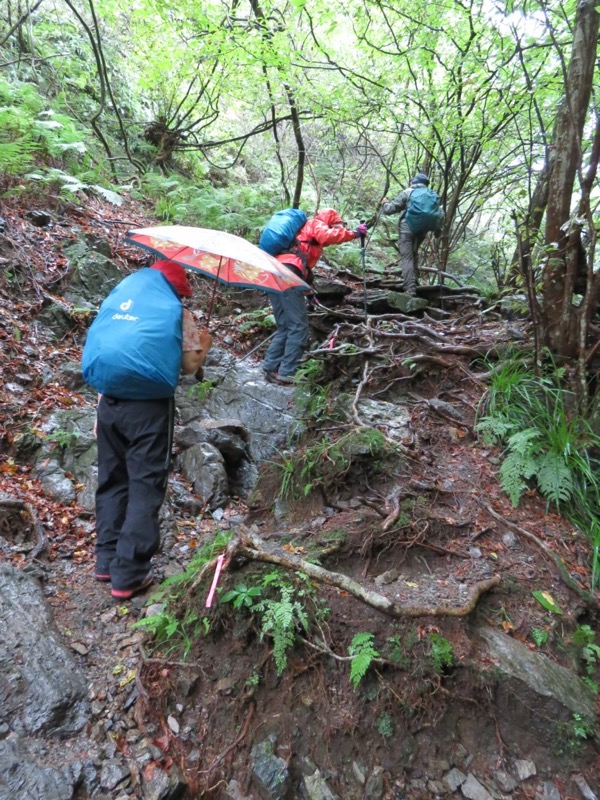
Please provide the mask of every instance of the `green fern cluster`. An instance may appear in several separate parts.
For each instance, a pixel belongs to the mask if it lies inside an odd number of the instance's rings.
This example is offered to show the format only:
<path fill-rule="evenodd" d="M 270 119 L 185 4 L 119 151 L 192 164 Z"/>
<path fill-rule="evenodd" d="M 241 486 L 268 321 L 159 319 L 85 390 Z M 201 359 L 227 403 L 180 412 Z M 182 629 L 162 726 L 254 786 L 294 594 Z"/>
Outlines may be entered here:
<path fill-rule="evenodd" d="M 563 510 L 578 502 L 587 494 L 589 499 L 583 502 L 595 516 L 599 510 L 596 501 L 600 487 L 597 477 L 597 462 L 589 453 L 600 445 L 600 440 L 586 420 L 571 411 L 573 395 L 561 386 L 563 371 L 555 368 L 542 377 L 534 376 L 521 358 L 509 359 L 495 376 L 482 404 L 485 412 L 478 420 L 476 427 L 484 442 L 504 445 L 504 459 L 499 472 L 502 487 L 516 508 L 531 479 L 535 480 L 542 496 Z M 589 505 L 590 499 L 596 507 Z"/>
<path fill-rule="evenodd" d="M 528 486 L 527 481 L 532 478 L 536 479 L 541 494 L 548 500 L 558 506 L 568 503 L 573 496 L 575 489 L 574 475 L 563 455 L 553 450 L 547 450 L 542 431 L 536 428 L 531 428 L 515 433 L 509 437 L 507 444 L 508 453 L 499 470 L 502 488 L 508 495 L 514 507 L 518 505 L 521 496 Z"/>
<path fill-rule="evenodd" d="M 350 682 L 355 690 L 367 672 L 374 659 L 378 657 L 379 653 L 374 646 L 374 635 L 368 632 L 360 632 L 354 636 L 348 650 L 351 657 Z"/>
<path fill-rule="evenodd" d="M 282 576 L 279 571 L 275 570 L 263 576 L 257 585 L 239 585 L 222 595 L 221 602 L 231 602 L 235 609 L 257 615 L 260 620 L 260 633 L 261 641 L 266 635 L 273 640 L 273 654 L 278 676 L 284 671 L 287 665 L 287 653 L 296 641 L 298 631 L 309 632 L 309 616 L 306 605 L 315 601 L 314 591 L 308 577 L 302 573 L 297 573 L 298 582 L 294 584 Z"/>
<path fill-rule="evenodd" d="M 278 675 L 282 674 L 287 665 L 287 652 L 293 645 L 296 639 L 296 632 L 298 627 L 307 632 L 309 625 L 308 617 L 302 604 L 295 596 L 294 588 L 290 585 L 283 584 L 279 585 L 279 597 L 262 599 L 255 607 L 256 611 L 262 615 L 261 638 L 268 634 L 273 640 L 273 655 Z"/>
<path fill-rule="evenodd" d="M 269 217 L 277 210 L 277 195 L 266 185 L 232 185 L 225 188 L 215 187 L 207 180 L 199 184 L 183 179 L 166 178 L 160 174 L 149 172 L 144 177 L 140 196 L 154 198 L 156 214 L 166 222 L 187 224 L 227 231 L 257 242 L 261 231 Z"/>
<path fill-rule="evenodd" d="M 446 638 L 435 632 L 431 632 L 428 637 L 430 654 L 435 672 L 441 674 L 448 668 L 454 664 L 455 658 L 452 644 Z"/>
<path fill-rule="evenodd" d="M 83 131 L 72 117 L 47 108 L 46 101 L 31 83 L 9 82 L 0 79 L 0 175 L 23 177 L 34 167 L 43 165 L 44 161 L 52 160 L 54 166 L 84 169 L 88 164 L 84 157 L 87 152 Z"/>
<path fill-rule="evenodd" d="M 564 371 L 552 365 L 542 376 L 533 373 L 526 360 L 518 354 L 505 360 L 500 370 L 494 372 L 491 384 L 480 405 L 476 429 L 486 444 L 497 444 L 504 447 L 503 460 L 499 472 L 502 487 L 516 508 L 525 490 L 534 482 L 545 499 L 553 504 L 590 537 L 593 545 L 592 558 L 592 585 L 596 587 L 600 574 L 600 461 L 596 455 L 600 450 L 600 437 L 585 418 L 576 413 L 575 395 L 563 387 Z"/>

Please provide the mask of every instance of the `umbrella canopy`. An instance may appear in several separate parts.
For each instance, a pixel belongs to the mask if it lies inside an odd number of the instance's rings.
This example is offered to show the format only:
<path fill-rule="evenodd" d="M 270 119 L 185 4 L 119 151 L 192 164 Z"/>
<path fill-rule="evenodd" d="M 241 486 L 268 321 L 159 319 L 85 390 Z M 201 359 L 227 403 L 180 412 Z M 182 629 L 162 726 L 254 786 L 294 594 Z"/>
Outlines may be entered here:
<path fill-rule="evenodd" d="M 132 230 L 127 233 L 126 241 L 149 251 L 156 255 L 176 262 L 185 268 L 193 270 L 227 285 L 278 293 L 293 289 L 309 290 L 309 286 L 299 277 L 276 259 L 241 237 L 225 232 L 202 228 L 176 225 L 154 227 Z"/>

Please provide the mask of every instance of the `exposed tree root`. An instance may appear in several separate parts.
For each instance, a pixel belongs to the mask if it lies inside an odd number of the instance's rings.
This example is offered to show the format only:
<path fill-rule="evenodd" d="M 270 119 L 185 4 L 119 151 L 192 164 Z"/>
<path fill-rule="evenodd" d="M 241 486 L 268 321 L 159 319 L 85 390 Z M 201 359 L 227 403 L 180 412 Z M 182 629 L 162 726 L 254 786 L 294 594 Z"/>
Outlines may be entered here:
<path fill-rule="evenodd" d="M 26 512 L 30 519 L 33 531 L 32 540 L 36 542 L 31 549 L 22 548 L 23 552 L 27 552 L 28 556 L 33 559 L 38 557 L 47 547 L 47 540 L 43 526 L 34 507 L 30 504 L 17 498 L 2 494 L 0 497 L 0 507 L 11 508 Z"/>
<path fill-rule="evenodd" d="M 336 587 L 343 590 L 377 610 L 395 618 L 431 616 L 465 616 L 472 612 L 483 594 L 501 583 L 500 575 L 477 583 L 473 587 L 468 601 L 460 606 L 405 606 L 393 602 L 386 596 L 367 588 L 344 574 L 332 572 L 305 560 L 276 546 L 266 542 L 256 534 L 242 526 L 239 535 L 229 543 L 226 564 L 234 554 L 245 556 L 252 560 L 272 563 L 294 571 L 301 571 L 318 582 Z M 196 587 L 211 568 L 214 562 L 210 562 L 195 579 L 192 589 Z"/>
<path fill-rule="evenodd" d="M 545 543 L 532 533 L 524 529 L 497 513 L 488 505 L 482 503 L 482 507 L 495 519 L 536 544 L 542 551 L 546 555 L 554 562 L 558 570 L 560 577 L 564 584 L 572 590 L 590 606 L 596 608 L 598 607 L 598 599 L 591 593 L 582 588 L 571 576 L 566 565 L 559 555 L 548 547 Z"/>

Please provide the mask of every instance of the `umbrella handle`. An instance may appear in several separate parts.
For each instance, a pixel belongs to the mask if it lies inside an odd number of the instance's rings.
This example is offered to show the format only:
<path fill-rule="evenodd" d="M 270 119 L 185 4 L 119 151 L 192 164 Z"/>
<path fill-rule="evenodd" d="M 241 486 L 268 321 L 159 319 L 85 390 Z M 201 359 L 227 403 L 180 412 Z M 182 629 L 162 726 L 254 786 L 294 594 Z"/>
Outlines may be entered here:
<path fill-rule="evenodd" d="M 214 306 L 216 293 L 223 258 L 222 255 L 219 259 L 219 263 L 215 283 L 210 302 L 208 312 L 207 310 L 206 324 L 207 328 L 211 318 Z"/>

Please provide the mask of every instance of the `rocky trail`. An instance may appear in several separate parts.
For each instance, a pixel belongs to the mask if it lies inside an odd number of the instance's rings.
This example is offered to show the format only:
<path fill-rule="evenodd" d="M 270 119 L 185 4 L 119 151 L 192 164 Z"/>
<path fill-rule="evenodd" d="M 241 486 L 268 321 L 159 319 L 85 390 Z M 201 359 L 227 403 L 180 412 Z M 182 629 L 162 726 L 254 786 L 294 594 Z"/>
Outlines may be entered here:
<path fill-rule="evenodd" d="M 528 345 L 527 323 L 485 306 L 468 287 L 445 291 L 424 286 L 415 300 L 402 295 L 397 278 L 370 276 L 365 297 L 360 280 L 322 265 L 318 288 L 321 307 L 311 315 L 313 356 L 321 366 L 319 381 L 310 392 L 265 383 L 260 367 L 261 350 L 240 359 L 267 337 L 260 293 L 219 291 L 214 320 L 215 345 L 205 368 L 206 385 L 185 377 L 178 390 L 174 469 L 162 517 L 163 540 L 156 573 L 168 582 L 127 603 L 115 604 L 106 586 L 93 582 L 94 396 L 83 384 L 77 364 L 93 308 L 121 275 L 144 263 L 140 252 L 122 242 L 127 228 L 153 224 L 134 203 L 115 210 L 92 198 L 85 208 L 0 206 L 0 404 L 0 800 L 172 800 L 201 797 L 237 800 L 417 800 L 441 797 L 480 800 L 598 800 L 600 793 L 597 681 L 600 673 L 589 633 L 599 630 L 598 593 L 591 590 L 590 542 L 530 490 L 516 510 L 499 488 L 499 449 L 483 445 L 474 432 L 476 409 L 485 388 L 486 374 L 511 347 Z M 277 651 L 276 615 L 284 607 L 292 615 L 291 642 Z M 216 603 L 205 607 L 219 554 L 226 556 Z M 192 311 L 201 322 L 207 285 L 197 278 Z M 558 613 L 541 604 L 533 592 L 549 597 Z M 263 617 L 248 610 L 263 601 Z"/>

